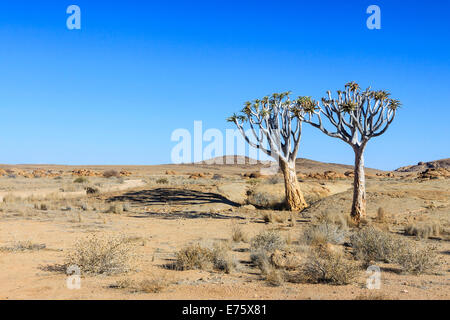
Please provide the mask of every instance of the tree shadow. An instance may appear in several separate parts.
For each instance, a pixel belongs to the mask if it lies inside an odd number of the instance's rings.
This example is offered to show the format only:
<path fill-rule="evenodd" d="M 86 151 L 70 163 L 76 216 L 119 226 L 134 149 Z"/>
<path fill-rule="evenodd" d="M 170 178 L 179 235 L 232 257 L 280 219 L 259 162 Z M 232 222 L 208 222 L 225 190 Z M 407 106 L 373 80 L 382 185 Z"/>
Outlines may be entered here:
<path fill-rule="evenodd" d="M 151 217 L 167 219 L 176 219 L 180 218 L 189 219 L 210 218 L 219 219 L 241 219 L 245 220 L 245 217 L 238 216 L 234 215 L 229 215 L 218 213 L 203 212 L 193 211 L 172 211 L 168 213 L 160 212 L 147 212 L 136 215 L 130 217 L 137 218 L 149 218 Z"/>
<path fill-rule="evenodd" d="M 235 207 L 239 207 L 239 204 L 229 200 L 222 196 L 215 193 L 184 189 L 166 188 L 156 188 L 158 189 L 145 190 L 125 193 L 125 194 L 107 199 L 108 202 L 119 201 L 126 201 L 132 204 L 145 206 L 156 205 L 161 205 L 169 203 L 176 205 L 189 205 L 208 204 L 223 203 Z"/>

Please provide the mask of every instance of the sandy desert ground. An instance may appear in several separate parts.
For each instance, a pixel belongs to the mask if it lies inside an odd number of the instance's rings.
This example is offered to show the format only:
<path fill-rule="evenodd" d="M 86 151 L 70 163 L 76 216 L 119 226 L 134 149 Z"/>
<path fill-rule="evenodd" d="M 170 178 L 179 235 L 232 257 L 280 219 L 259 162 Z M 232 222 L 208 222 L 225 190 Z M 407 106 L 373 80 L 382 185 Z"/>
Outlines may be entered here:
<path fill-rule="evenodd" d="M 299 159 L 297 167 L 300 184 L 310 207 L 300 213 L 282 211 L 284 191 L 282 176 L 259 176 L 259 169 L 263 164 L 222 165 L 210 164 L 108 167 L 104 166 L 76 167 L 44 165 L 0 166 L 0 299 L 450 299 L 450 197 L 449 170 L 408 167 L 398 172 L 385 172 L 373 169 L 367 169 L 368 216 L 362 227 L 353 227 L 346 217 L 351 208 L 352 188 L 351 167 Z M 66 268 L 76 262 L 82 265 L 81 289 L 68 289 Z M 366 260 L 355 247 L 356 238 L 362 246 L 383 246 L 383 250 L 394 250 L 384 256 Z M 366 289 L 368 264 L 380 266 L 381 272 L 381 287 L 373 290 Z M 378 240 L 368 239 L 367 230 L 372 230 Z"/>

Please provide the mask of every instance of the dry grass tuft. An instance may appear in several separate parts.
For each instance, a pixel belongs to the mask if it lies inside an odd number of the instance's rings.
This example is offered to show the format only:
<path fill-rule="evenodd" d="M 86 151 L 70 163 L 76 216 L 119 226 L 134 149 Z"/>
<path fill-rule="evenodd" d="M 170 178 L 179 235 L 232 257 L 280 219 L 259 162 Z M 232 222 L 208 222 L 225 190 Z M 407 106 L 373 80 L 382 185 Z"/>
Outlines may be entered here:
<path fill-rule="evenodd" d="M 46 248 L 46 244 L 37 244 L 33 243 L 30 241 L 16 241 L 12 246 L 8 247 L 2 247 L 1 246 L 0 251 L 15 252 L 34 251 L 38 251 Z"/>
<path fill-rule="evenodd" d="M 238 242 L 236 243 L 242 242 L 246 242 L 248 241 L 248 237 L 246 233 L 243 230 L 241 226 L 237 224 L 233 224 L 232 227 L 232 234 L 231 239 L 232 237 L 233 242 Z"/>
<path fill-rule="evenodd" d="M 405 235 L 411 236 L 415 236 L 421 239 L 427 239 L 434 236 L 436 237 L 440 236 L 441 233 L 443 228 L 441 226 L 438 222 L 421 222 L 423 223 L 419 223 L 408 225 L 405 229 Z"/>
<path fill-rule="evenodd" d="M 165 290 L 170 284 L 163 276 L 162 278 L 148 279 L 137 281 L 132 280 L 128 279 L 123 279 L 118 281 L 109 287 L 111 288 L 120 289 L 127 289 L 134 293 L 159 293 Z"/>

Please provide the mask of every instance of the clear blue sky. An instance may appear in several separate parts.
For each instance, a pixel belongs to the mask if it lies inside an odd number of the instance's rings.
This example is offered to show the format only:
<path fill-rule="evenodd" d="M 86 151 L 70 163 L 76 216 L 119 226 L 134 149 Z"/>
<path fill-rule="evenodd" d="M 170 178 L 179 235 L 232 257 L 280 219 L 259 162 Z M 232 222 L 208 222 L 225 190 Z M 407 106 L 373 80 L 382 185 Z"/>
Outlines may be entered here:
<path fill-rule="evenodd" d="M 326 90 L 336 90 L 352 79 L 362 85 L 391 91 L 404 104 L 388 133 L 371 141 L 366 152 L 366 166 L 392 170 L 402 165 L 450 157 L 450 100 L 450 1 L 420 1 L 299 1 L 214 1 L 38 1 L 0 1 L 0 163 L 119 164 L 154 164 L 170 162 L 170 151 L 176 143 L 170 141 L 172 130 L 179 128 L 193 129 L 193 120 L 202 120 L 204 128 L 232 128 L 225 118 L 242 107 L 243 102 L 278 91 L 291 90 L 297 95 L 323 96 Z M 353 150 L 347 145 L 306 126 L 299 156 L 327 162 L 353 163 Z M 66 8 L 71 4 L 79 4 L 82 14 L 82 30 L 69 31 L 66 27 Z M 366 7 L 375 3 L 381 7 L 382 30 L 369 30 L 366 26 Z"/>

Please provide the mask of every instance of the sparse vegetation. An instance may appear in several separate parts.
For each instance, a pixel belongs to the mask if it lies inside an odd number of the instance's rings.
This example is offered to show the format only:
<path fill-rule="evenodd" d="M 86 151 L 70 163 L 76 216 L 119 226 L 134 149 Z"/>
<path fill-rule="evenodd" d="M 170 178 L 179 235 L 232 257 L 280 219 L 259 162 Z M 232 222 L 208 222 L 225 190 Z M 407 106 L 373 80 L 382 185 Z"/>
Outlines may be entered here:
<path fill-rule="evenodd" d="M 433 236 L 437 237 L 441 234 L 442 230 L 442 229 L 441 225 L 437 222 L 423 222 L 421 223 L 411 224 L 406 227 L 405 230 L 405 234 L 411 236 L 415 236 L 422 239 L 428 239 L 428 238 Z"/>
<path fill-rule="evenodd" d="M 169 182 L 170 181 L 166 178 L 160 178 L 156 180 L 156 183 L 159 184 L 168 184 Z"/>
<path fill-rule="evenodd" d="M 123 279 L 118 281 L 109 287 L 119 289 L 127 289 L 134 293 L 159 293 L 165 290 L 170 284 L 164 277 L 160 277 L 152 279 L 146 279 L 139 281 L 132 280 L 128 279 Z"/>
<path fill-rule="evenodd" d="M 11 246 L 0 247 L 0 251 L 18 252 L 29 251 L 36 251 L 41 250 L 46 248 L 46 244 L 37 244 L 30 241 L 17 241 Z"/>
<path fill-rule="evenodd" d="M 374 227 L 370 226 L 360 230 L 351 236 L 351 241 L 354 251 L 355 257 L 363 262 L 367 267 L 372 262 L 376 261 L 389 262 L 395 262 L 400 251 L 402 250 L 403 242 L 398 239 L 394 238 L 394 236 L 386 232 L 374 228 Z"/>
<path fill-rule="evenodd" d="M 280 233 L 274 230 L 266 230 L 268 231 L 263 231 L 254 237 L 251 241 L 251 251 L 257 251 L 262 250 L 268 252 L 272 252 L 277 249 L 283 249 L 286 244 L 285 240 L 280 234 Z"/>
<path fill-rule="evenodd" d="M 416 274 L 420 274 L 430 272 L 434 270 L 438 264 L 437 254 L 435 248 L 431 246 L 408 244 L 403 250 L 397 257 L 396 261 L 401 267 L 404 273 Z"/>
<path fill-rule="evenodd" d="M 247 242 L 248 240 L 247 235 L 243 230 L 241 226 L 237 224 L 233 224 L 232 227 L 232 237 L 231 237 L 234 242 Z"/>
<path fill-rule="evenodd" d="M 228 252 L 228 248 L 222 244 L 217 243 L 211 248 L 202 246 L 198 243 L 187 246 L 179 251 L 176 256 L 176 269 L 181 270 L 191 270 L 193 269 L 208 270 L 212 268 L 229 273 L 233 270 L 236 264 L 231 256 Z"/>
<path fill-rule="evenodd" d="M 81 183 L 79 184 L 87 183 L 90 181 L 85 177 L 78 177 L 72 182 L 77 183 Z"/>
<path fill-rule="evenodd" d="M 339 244 L 343 242 L 346 236 L 346 230 L 334 224 L 326 222 L 323 222 L 317 225 L 311 225 L 307 228 L 305 230 L 302 235 L 302 238 L 305 243 L 313 246 L 322 245 L 328 243 L 335 244 Z"/>
<path fill-rule="evenodd" d="M 117 171 L 112 169 L 110 170 L 105 170 L 103 173 L 103 177 L 107 178 L 116 177 L 120 177 L 120 173 Z"/>
<path fill-rule="evenodd" d="M 340 254 L 323 251 L 312 251 L 307 260 L 302 266 L 300 271 L 296 276 L 296 281 L 310 283 L 327 283 L 335 285 L 344 285 L 352 283 L 358 274 L 358 266 L 353 262 L 346 260 L 344 256 Z"/>
<path fill-rule="evenodd" d="M 108 237 L 100 238 L 94 235 L 78 242 L 68 256 L 66 263 L 68 265 L 76 265 L 81 268 L 83 273 L 98 274 L 111 274 L 126 273 L 131 269 L 133 261 L 135 257 L 133 249 L 123 237 Z"/>

